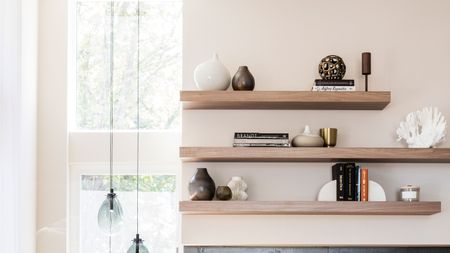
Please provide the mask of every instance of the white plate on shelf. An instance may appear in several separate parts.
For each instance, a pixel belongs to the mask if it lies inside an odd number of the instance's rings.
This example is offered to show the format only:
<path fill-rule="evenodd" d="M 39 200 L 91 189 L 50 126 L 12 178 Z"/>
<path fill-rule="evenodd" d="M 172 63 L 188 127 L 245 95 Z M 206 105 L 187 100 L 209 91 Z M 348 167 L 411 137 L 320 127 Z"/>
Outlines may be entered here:
<path fill-rule="evenodd" d="M 336 180 L 326 183 L 320 190 L 318 196 L 318 201 L 336 201 Z M 381 185 L 373 181 L 369 180 L 369 201 L 386 201 L 386 195 L 384 190 L 381 186 Z"/>

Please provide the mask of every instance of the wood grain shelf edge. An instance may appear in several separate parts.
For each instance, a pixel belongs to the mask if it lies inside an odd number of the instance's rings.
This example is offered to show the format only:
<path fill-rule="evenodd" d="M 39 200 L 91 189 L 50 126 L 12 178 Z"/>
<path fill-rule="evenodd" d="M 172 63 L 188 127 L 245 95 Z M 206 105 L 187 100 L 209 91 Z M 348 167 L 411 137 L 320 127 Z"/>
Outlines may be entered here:
<path fill-rule="evenodd" d="M 281 109 L 294 109 L 341 110 L 383 110 L 390 102 L 392 94 L 388 91 L 375 91 L 365 92 L 361 91 L 347 92 L 324 92 L 302 91 L 180 91 L 180 100 L 183 104 L 183 109 Z"/>
<path fill-rule="evenodd" d="M 180 158 L 185 162 L 343 162 L 347 161 L 364 162 L 419 163 L 450 163 L 450 148 L 359 148 L 355 147 L 351 148 L 275 148 L 258 148 L 254 147 L 250 148 L 242 147 L 180 147 Z"/>
<path fill-rule="evenodd" d="M 431 215 L 441 212 L 441 202 L 436 201 L 422 202 L 352 202 L 348 201 L 342 202 L 297 201 L 180 201 L 179 205 L 179 209 L 182 214 L 189 215 Z"/>

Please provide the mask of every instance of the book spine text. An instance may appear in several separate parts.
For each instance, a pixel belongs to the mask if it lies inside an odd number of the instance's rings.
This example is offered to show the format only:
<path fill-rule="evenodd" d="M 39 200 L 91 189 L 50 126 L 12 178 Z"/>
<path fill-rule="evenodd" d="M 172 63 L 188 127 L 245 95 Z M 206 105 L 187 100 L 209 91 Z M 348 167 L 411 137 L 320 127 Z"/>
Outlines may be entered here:
<path fill-rule="evenodd" d="M 363 201 L 365 202 L 369 200 L 368 198 L 369 190 L 369 183 L 368 170 L 367 168 L 363 168 L 362 170 L 361 168 L 361 201 Z"/>

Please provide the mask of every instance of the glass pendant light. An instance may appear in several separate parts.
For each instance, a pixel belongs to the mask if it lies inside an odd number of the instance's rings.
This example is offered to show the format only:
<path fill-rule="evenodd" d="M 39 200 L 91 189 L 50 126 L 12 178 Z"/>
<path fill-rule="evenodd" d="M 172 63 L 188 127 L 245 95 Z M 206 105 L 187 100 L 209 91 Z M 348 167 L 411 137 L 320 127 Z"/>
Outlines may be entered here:
<path fill-rule="evenodd" d="M 137 50 L 137 111 L 136 120 L 137 136 L 136 161 L 137 159 L 136 168 L 136 236 L 133 240 L 133 244 L 128 249 L 127 253 L 149 253 L 149 251 L 143 243 L 143 241 L 140 237 L 139 232 L 139 172 L 140 138 L 140 78 L 139 80 L 140 60 L 139 56 L 140 54 L 140 40 L 140 1 L 138 0 L 137 5 L 137 25 L 138 29 L 137 34 L 137 45 L 138 43 Z"/>
<path fill-rule="evenodd" d="M 116 194 L 111 187 L 110 193 L 108 193 L 106 198 L 103 202 L 98 212 L 98 225 L 102 231 L 108 234 L 114 234 L 120 231 L 123 223 L 123 212 L 122 207 L 118 199 Z"/>
<path fill-rule="evenodd" d="M 119 232 L 122 226 L 123 222 L 123 210 L 119 200 L 116 193 L 114 193 L 113 184 L 113 143 L 114 139 L 113 128 L 114 130 L 113 122 L 114 124 L 113 117 L 113 52 L 114 50 L 113 45 L 114 37 L 113 39 L 114 19 L 114 1 L 111 1 L 111 20 L 110 43 L 110 155 L 110 173 L 109 177 L 110 183 L 110 190 L 102 204 L 99 209 L 97 218 L 99 227 L 102 231 L 110 235 Z"/>
<path fill-rule="evenodd" d="M 127 253 L 149 253 L 149 251 L 143 243 L 143 240 L 139 238 L 139 234 L 136 234 L 136 238 L 133 241 L 133 243 L 128 250 Z"/>

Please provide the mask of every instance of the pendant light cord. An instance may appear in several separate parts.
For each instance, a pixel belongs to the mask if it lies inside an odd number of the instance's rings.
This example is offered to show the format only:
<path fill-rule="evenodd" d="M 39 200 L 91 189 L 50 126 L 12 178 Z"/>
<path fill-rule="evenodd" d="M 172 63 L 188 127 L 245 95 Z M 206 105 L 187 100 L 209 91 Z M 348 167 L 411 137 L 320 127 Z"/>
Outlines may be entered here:
<path fill-rule="evenodd" d="M 113 97 L 114 93 L 113 86 L 114 74 L 113 69 L 114 71 L 114 1 L 111 1 L 110 6 L 111 10 L 110 21 L 110 123 L 110 158 L 109 164 L 110 166 L 110 193 L 113 193 L 113 154 L 114 136 L 113 132 L 114 128 L 113 124 L 114 124 L 113 118 L 114 114 L 113 112 L 114 106 L 113 108 L 114 101 Z M 109 252 L 112 253 L 112 239 L 110 233 L 109 237 Z M 109 217 L 110 219 L 110 232 L 112 228 L 112 218 L 111 213 Z M 112 207 L 112 203 L 110 207 Z"/>
<path fill-rule="evenodd" d="M 111 6 L 110 43 L 109 48 L 110 46 L 109 57 L 109 79 L 110 77 L 109 84 L 109 190 L 111 194 L 113 190 L 113 172 L 114 138 L 114 91 L 113 87 L 114 77 L 114 1 L 111 1 Z M 109 238 L 109 253 L 113 252 L 112 251 L 112 247 L 111 232 Z M 110 223 L 109 227 L 110 233 L 112 228 L 112 219 L 111 214 L 109 215 Z"/>
<path fill-rule="evenodd" d="M 114 134 L 114 123 L 113 119 L 114 115 L 113 111 L 114 109 L 113 105 L 114 103 L 113 95 L 114 95 L 113 85 L 114 73 L 113 74 L 114 66 L 114 58 L 113 60 L 114 54 L 113 55 L 114 49 L 114 1 L 111 1 L 111 9 L 110 32 L 110 158 L 109 164 L 110 166 L 110 190 L 114 189 L 113 188 L 113 156 Z"/>
<path fill-rule="evenodd" d="M 137 191 L 136 196 L 136 211 L 137 215 L 136 224 L 136 233 L 139 234 L 139 182 L 140 154 L 140 1 L 138 0 L 137 3 L 137 122 L 136 120 L 137 128 L 137 160 L 136 175 L 137 173 L 136 187 Z"/>

